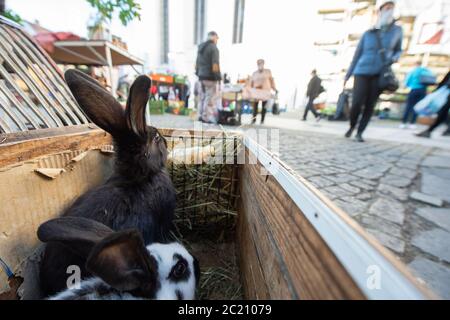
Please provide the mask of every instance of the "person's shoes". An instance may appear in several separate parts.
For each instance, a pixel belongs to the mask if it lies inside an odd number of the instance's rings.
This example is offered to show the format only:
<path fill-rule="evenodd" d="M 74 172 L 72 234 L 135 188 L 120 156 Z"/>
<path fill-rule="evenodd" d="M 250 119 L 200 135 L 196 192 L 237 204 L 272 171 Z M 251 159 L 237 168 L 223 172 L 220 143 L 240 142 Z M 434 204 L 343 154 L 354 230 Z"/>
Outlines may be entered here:
<path fill-rule="evenodd" d="M 352 134 L 354 129 L 352 128 L 351 128 L 345 133 L 345 137 L 348 138 L 350 138 Z"/>
<path fill-rule="evenodd" d="M 307 121 L 307 119 L 305 118 L 303 118 L 302 121 Z"/>
<path fill-rule="evenodd" d="M 316 122 L 320 122 L 322 118 L 322 116 L 320 115 L 316 117 Z"/>
<path fill-rule="evenodd" d="M 356 141 L 359 142 L 365 142 L 365 141 L 362 136 L 362 134 L 358 133 L 355 137 Z"/>
<path fill-rule="evenodd" d="M 406 128 L 406 124 L 403 123 L 399 125 L 400 130 L 401 129 L 405 129 Z"/>
<path fill-rule="evenodd" d="M 409 124 L 408 127 L 408 129 L 415 130 L 417 129 L 417 126 L 414 124 Z"/>
<path fill-rule="evenodd" d="M 414 134 L 418 137 L 426 138 L 430 138 L 431 137 L 431 133 L 427 130 L 424 131 L 416 134 Z"/>
<path fill-rule="evenodd" d="M 443 136 L 450 136 L 450 130 L 447 130 L 443 132 L 442 135 Z"/>

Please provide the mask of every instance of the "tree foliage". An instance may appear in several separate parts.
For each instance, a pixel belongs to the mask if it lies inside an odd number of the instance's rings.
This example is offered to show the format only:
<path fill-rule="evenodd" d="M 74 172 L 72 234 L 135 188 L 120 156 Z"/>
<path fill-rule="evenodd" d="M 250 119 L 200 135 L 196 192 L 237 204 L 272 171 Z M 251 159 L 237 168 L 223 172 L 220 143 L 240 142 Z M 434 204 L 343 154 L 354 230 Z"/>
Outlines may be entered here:
<path fill-rule="evenodd" d="M 124 26 L 125 26 L 135 18 L 140 19 L 140 14 L 141 6 L 134 0 L 87 0 L 91 5 L 93 7 L 97 9 L 99 17 L 98 18 L 99 21 L 110 20 L 112 19 L 114 13 L 118 10 L 119 18 Z"/>
<path fill-rule="evenodd" d="M 119 18 L 124 26 L 125 26 L 131 21 L 136 18 L 140 20 L 140 12 L 141 8 L 140 4 L 133 0 L 87 0 L 90 5 L 95 8 L 98 12 L 98 21 L 112 20 L 113 15 L 117 10 Z M 19 15 L 8 9 L 5 10 L 5 0 L 0 0 L 0 14 L 20 24 L 23 21 Z"/>
<path fill-rule="evenodd" d="M 0 11 L 0 15 L 1 15 L 19 24 L 21 24 L 23 20 L 22 19 L 19 15 L 13 12 L 12 10 L 6 9 L 5 11 L 1 12 Z"/>

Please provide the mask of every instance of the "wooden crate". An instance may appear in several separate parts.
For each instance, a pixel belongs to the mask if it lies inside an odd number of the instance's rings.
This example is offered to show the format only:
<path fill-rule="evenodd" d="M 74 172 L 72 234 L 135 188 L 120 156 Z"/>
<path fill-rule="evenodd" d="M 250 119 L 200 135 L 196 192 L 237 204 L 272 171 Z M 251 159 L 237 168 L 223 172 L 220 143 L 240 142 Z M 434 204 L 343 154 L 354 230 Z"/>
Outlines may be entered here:
<path fill-rule="evenodd" d="M 433 294 L 421 286 L 403 265 L 347 215 L 302 178 L 294 174 L 288 167 L 251 139 L 244 137 L 238 137 L 241 147 L 236 153 L 234 161 L 226 165 L 235 167 L 239 196 L 236 236 L 242 283 L 246 299 L 412 299 L 435 298 Z M 32 275 L 26 267 L 29 259 L 40 245 L 36 237 L 36 229 L 43 222 L 57 215 L 82 192 L 104 181 L 111 171 L 112 156 L 110 135 L 98 129 L 91 129 L 86 125 L 66 128 L 41 130 L 26 133 L 9 135 L 0 147 L 0 225 L 6 237 L 0 237 L 0 257 L 19 275 L 29 280 Z M 162 130 L 163 134 L 175 141 L 187 141 L 200 138 L 215 141 L 225 136 L 223 132 L 203 132 Z M 379 269 L 381 276 L 380 290 L 372 290 L 366 285 L 373 266 Z M 65 170 L 51 178 L 38 170 L 43 168 L 60 168 Z M 10 290 L 4 274 L 0 272 L 0 293 Z M 28 287 L 19 289 L 19 293 L 26 297 L 30 281 Z"/>

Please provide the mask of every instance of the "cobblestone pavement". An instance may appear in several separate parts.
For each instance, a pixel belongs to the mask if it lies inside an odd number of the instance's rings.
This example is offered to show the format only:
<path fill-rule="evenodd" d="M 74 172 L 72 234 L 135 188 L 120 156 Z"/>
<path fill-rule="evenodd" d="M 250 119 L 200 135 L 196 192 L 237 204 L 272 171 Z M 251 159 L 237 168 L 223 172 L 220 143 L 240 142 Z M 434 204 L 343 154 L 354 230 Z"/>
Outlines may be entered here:
<path fill-rule="evenodd" d="M 441 297 L 450 299 L 450 151 L 429 147 L 410 144 L 371 140 L 364 143 L 358 143 L 340 136 L 295 130 L 280 129 L 280 158 L 310 182 L 342 209 L 351 216 L 403 261 Z M 193 124 L 187 118 L 181 119 L 168 121 L 168 126 L 185 127 Z M 163 126 L 167 118 L 161 117 L 157 122 Z"/>
<path fill-rule="evenodd" d="M 450 152 L 414 145 L 390 143 L 379 141 L 372 141 L 362 144 L 343 138 L 321 134 L 281 130 L 280 158 L 308 180 L 338 206 L 350 215 L 383 244 L 403 260 L 420 277 L 424 280 L 443 298 L 450 299 Z M 415 192 L 422 199 L 434 203 L 438 203 L 443 200 L 442 206 L 437 207 L 410 197 Z"/>

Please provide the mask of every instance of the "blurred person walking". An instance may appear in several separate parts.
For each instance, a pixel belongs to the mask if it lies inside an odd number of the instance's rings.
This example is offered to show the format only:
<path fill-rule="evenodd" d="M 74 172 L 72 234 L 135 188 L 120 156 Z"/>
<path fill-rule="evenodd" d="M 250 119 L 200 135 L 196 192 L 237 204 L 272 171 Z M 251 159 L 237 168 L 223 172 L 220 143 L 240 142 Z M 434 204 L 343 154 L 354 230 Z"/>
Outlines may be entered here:
<path fill-rule="evenodd" d="M 402 123 L 400 126 L 401 129 L 407 128 L 414 129 L 417 127 L 415 125 L 417 117 L 417 114 L 414 110 L 414 106 L 421 100 L 426 96 L 426 90 L 428 85 L 434 84 L 432 80 L 427 80 L 430 78 L 434 78 L 433 73 L 428 69 L 422 66 L 422 62 L 417 60 L 416 66 L 407 76 L 405 82 L 405 86 L 410 89 L 410 91 L 407 98 L 405 111 L 403 116 Z M 409 120 L 409 126 L 407 124 Z"/>
<path fill-rule="evenodd" d="M 220 98 L 220 82 L 222 78 L 220 71 L 219 51 L 217 47 L 217 43 L 219 38 L 216 32 L 212 31 L 208 33 L 208 40 L 205 42 L 199 45 L 196 66 L 196 74 L 200 81 L 201 87 L 199 99 L 199 110 L 200 120 L 207 123 L 217 123 L 218 119 L 218 112 L 217 105 Z"/>
<path fill-rule="evenodd" d="M 202 116 L 202 112 L 201 105 L 200 101 L 202 93 L 201 92 L 202 88 L 201 87 L 201 83 L 200 81 L 196 81 L 194 85 L 193 94 L 194 92 L 194 107 L 197 111 L 198 115 L 198 120 L 201 121 Z"/>
<path fill-rule="evenodd" d="M 317 75 L 317 71 L 314 69 L 311 74 L 312 77 L 308 84 L 307 91 L 307 95 L 308 101 L 306 106 L 305 109 L 303 117 L 303 121 L 306 121 L 307 119 L 308 112 L 311 111 L 315 117 L 317 121 L 320 121 L 321 117 L 321 116 L 316 110 L 314 106 L 314 100 L 324 91 L 322 85 L 321 86 L 322 81 Z"/>
<path fill-rule="evenodd" d="M 434 123 L 426 130 L 417 134 L 415 136 L 426 138 L 430 138 L 433 131 L 439 126 L 444 123 L 446 123 L 448 128 L 444 131 L 443 136 L 450 136 L 450 121 L 449 117 L 450 107 L 450 94 L 449 94 L 446 102 L 439 112 L 438 111 L 438 116 Z M 435 92 L 445 86 L 450 90 L 450 70 L 443 79 L 435 90 Z"/>
<path fill-rule="evenodd" d="M 379 83 L 382 70 L 399 60 L 402 50 L 403 29 L 395 23 L 394 16 L 395 1 L 391 0 L 378 0 L 377 5 L 378 13 L 376 25 L 372 28 L 365 32 L 359 42 L 351 64 L 345 77 L 344 87 L 351 76 L 354 76 L 353 101 L 350 116 L 350 127 L 345 135 L 348 139 L 352 134 L 358 123 L 359 116 L 362 114 L 357 131 L 356 140 L 360 142 L 364 142 L 362 135 L 371 119 L 377 101 L 382 90 L 380 88 Z"/>
<path fill-rule="evenodd" d="M 256 89 L 261 90 L 259 94 L 258 93 L 258 98 L 254 99 L 252 104 L 253 112 L 252 125 L 256 122 L 258 111 L 258 106 L 260 101 L 262 103 L 261 120 L 261 124 L 264 124 L 265 117 L 267 110 L 267 105 L 272 96 L 271 90 L 277 92 L 271 70 L 265 68 L 265 61 L 262 59 L 258 59 L 257 64 L 258 70 L 254 72 L 251 78 L 250 83 L 250 87 Z"/>

